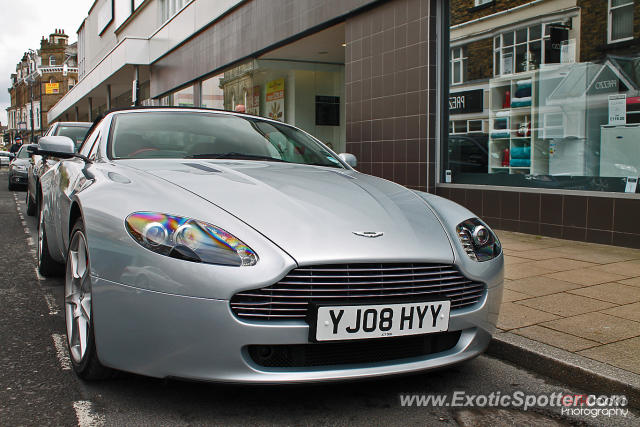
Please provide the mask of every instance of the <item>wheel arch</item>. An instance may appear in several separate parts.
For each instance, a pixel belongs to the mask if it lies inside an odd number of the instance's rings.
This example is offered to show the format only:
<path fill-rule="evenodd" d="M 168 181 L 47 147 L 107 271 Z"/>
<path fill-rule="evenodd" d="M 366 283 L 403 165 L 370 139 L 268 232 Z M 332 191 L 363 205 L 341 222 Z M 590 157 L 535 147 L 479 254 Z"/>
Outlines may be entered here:
<path fill-rule="evenodd" d="M 68 238 L 70 242 L 71 237 L 71 233 L 72 233 L 74 225 L 78 218 L 83 218 L 82 210 L 80 204 L 78 200 L 73 200 L 70 209 L 69 213 L 68 234 Z"/>

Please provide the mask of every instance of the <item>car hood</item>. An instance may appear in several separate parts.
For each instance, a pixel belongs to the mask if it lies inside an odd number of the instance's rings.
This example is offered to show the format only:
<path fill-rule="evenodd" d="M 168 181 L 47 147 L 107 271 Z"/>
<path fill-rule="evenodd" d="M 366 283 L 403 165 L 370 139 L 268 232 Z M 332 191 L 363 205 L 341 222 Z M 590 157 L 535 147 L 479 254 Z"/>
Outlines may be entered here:
<path fill-rule="evenodd" d="M 30 160 L 28 159 L 15 159 L 12 164 L 18 166 L 16 165 L 28 166 L 30 162 Z"/>
<path fill-rule="evenodd" d="M 399 261 L 452 263 L 454 257 L 450 241 L 441 223 L 424 200 L 408 189 L 388 181 L 350 170 L 275 162 L 222 160 L 199 161 L 151 160 L 119 160 L 126 165 L 163 179 L 203 198 L 245 222 L 289 254 L 301 265 L 316 263 L 345 262 L 390 262 Z M 353 233 L 372 232 L 383 233 L 378 237 L 364 237 Z"/>

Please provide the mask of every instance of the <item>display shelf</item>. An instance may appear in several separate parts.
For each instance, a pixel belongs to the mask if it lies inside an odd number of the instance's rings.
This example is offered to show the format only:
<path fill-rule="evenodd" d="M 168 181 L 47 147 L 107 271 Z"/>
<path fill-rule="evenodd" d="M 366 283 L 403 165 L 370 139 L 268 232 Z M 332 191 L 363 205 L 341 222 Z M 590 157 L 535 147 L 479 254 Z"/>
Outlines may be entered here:
<path fill-rule="evenodd" d="M 535 70 L 492 79 L 490 83 L 489 102 L 490 107 L 489 118 L 490 124 L 489 141 L 490 159 L 488 166 L 488 173 L 526 173 L 539 174 L 548 172 L 548 160 L 544 157 L 548 155 L 548 142 L 537 139 L 540 126 L 537 122 L 537 109 L 538 101 L 536 96 L 539 71 Z M 507 148 L 509 153 L 509 166 L 502 166 Z M 516 97 L 515 102 L 531 104 L 510 107 Z"/>

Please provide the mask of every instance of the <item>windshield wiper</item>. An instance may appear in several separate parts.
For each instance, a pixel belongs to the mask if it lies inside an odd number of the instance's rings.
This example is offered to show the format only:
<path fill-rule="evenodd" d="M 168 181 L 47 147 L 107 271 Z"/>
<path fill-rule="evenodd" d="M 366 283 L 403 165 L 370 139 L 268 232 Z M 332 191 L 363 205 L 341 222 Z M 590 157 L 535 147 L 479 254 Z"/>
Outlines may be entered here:
<path fill-rule="evenodd" d="M 288 162 L 284 160 L 268 156 L 254 155 L 235 152 L 229 152 L 227 153 L 213 153 L 195 154 L 186 156 L 185 158 L 206 159 L 229 159 L 252 160 L 265 160 L 279 162 Z"/>

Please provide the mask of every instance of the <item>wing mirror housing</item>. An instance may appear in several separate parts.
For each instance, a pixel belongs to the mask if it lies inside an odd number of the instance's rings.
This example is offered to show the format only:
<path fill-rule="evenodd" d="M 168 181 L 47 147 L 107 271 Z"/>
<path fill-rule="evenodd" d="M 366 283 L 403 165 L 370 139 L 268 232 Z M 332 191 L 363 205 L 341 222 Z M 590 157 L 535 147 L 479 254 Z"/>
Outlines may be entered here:
<path fill-rule="evenodd" d="M 73 140 L 68 137 L 62 136 L 44 136 L 39 139 L 37 148 L 32 154 L 62 158 L 72 158 L 74 157 L 82 159 L 86 163 L 92 163 L 92 161 L 86 157 L 76 152 L 76 148 Z"/>
<path fill-rule="evenodd" d="M 357 159 L 355 155 L 348 153 L 341 153 L 337 156 L 343 161 L 353 168 L 357 167 Z"/>
<path fill-rule="evenodd" d="M 38 142 L 37 154 L 63 158 L 71 158 L 75 152 L 75 146 L 73 142 L 70 138 L 63 136 L 48 136 L 40 139 Z"/>

